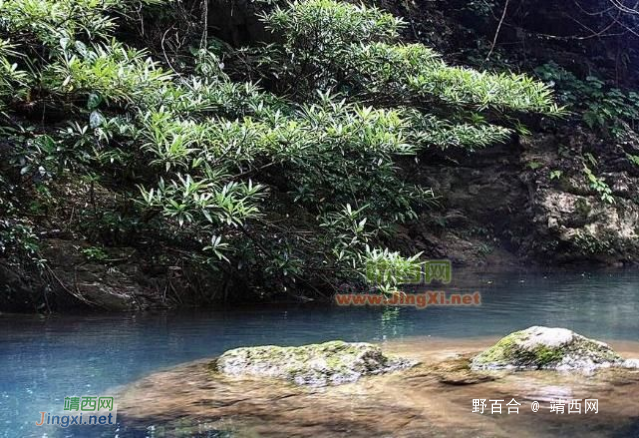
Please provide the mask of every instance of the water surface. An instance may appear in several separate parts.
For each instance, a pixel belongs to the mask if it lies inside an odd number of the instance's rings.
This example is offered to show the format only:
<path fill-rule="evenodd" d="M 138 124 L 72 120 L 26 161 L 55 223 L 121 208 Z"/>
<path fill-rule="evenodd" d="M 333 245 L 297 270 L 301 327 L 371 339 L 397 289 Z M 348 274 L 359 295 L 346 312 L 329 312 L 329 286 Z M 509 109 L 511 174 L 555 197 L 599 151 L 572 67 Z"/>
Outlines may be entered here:
<path fill-rule="evenodd" d="M 17 315 L 0 315 L 0 438 L 55 436 L 81 437 L 85 434 L 67 430 L 39 428 L 35 426 L 40 411 L 59 411 L 66 395 L 100 395 L 152 373 L 189 361 L 218 355 L 227 349 L 239 346 L 267 344 L 294 345 L 337 339 L 349 341 L 400 341 L 416 337 L 427 337 L 455 341 L 498 336 L 533 325 L 561 326 L 572 329 L 590 337 L 612 341 L 639 341 L 639 274 L 632 272 L 598 273 L 580 273 L 566 274 L 485 274 L 471 277 L 458 275 L 453 286 L 444 290 L 482 293 L 482 306 L 475 308 L 430 308 L 426 309 L 313 307 L 255 308 L 229 311 L 189 312 L 125 315 L 56 315 L 48 317 Z M 126 436 L 115 430 L 103 430 L 105 436 Z M 153 436 L 152 424 L 148 436 Z"/>

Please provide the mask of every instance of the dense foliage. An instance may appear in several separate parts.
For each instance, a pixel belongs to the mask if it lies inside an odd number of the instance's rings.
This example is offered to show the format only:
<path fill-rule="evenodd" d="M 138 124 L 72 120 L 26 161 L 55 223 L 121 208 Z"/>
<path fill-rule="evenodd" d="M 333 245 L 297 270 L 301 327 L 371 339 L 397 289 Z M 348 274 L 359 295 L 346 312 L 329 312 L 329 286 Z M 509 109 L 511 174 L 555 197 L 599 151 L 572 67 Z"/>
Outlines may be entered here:
<path fill-rule="evenodd" d="M 398 224 L 416 219 L 437 196 L 430 189 L 413 185 L 402 178 L 396 157 L 416 155 L 422 147 L 477 149 L 508 138 L 518 115 L 527 112 L 550 115 L 561 113 L 546 86 L 524 75 L 489 73 L 447 65 L 436 52 L 420 44 L 403 44 L 399 34 L 405 23 L 380 9 L 329 0 L 310 0 L 265 8 L 261 20 L 275 42 L 262 42 L 224 54 L 235 60 L 235 68 L 224 66 L 220 46 L 205 38 L 192 41 L 189 59 L 178 66 L 122 41 L 118 26 L 129 22 L 136 13 L 153 13 L 159 0 L 135 2 L 120 0 L 0 0 L 0 101 L 2 138 L 0 145 L 0 253 L 6 257 L 24 254 L 25 245 L 37 260 L 37 246 L 31 229 L 42 226 L 42 217 L 51 213 L 52 192 L 81 179 L 90 185 L 89 199 L 80 213 L 77 229 L 96 245 L 153 244 L 161 254 L 165 244 L 182 248 L 181 256 L 244 280 L 258 290 L 277 291 L 305 288 L 320 290 L 360 278 L 367 260 L 404 264 L 417 262 L 386 249 Z"/>

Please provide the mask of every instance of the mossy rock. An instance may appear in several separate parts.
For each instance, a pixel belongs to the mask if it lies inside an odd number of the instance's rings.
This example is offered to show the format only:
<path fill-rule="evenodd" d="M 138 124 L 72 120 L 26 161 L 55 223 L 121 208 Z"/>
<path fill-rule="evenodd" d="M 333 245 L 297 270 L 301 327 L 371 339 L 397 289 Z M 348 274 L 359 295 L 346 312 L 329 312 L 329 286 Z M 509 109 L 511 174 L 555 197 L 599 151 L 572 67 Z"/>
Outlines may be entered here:
<path fill-rule="evenodd" d="M 493 346 L 473 358 L 471 365 L 471 369 L 545 369 L 572 370 L 589 370 L 614 366 L 623 366 L 624 361 L 611 347 L 602 342 L 590 339 L 564 328 L 553 328 L 534 326 L 522 331 L 515 332 L 503 338 Z"/>
<path fill-rule="evenodd" d="M 228 351 L 218 358 L 215 367 L 219 372 L 236 376 L 258 376 L 285 379 L 300 385 L 322 386 L 354 382 L 363 376 L 385 373 L 412 367 L 417 363 L 404 359 L 384 355 L 379 346 L 366 343 L 348 343 L 341 341 L 333 341 L 321 344 L 314 344 L 297 347 L 265 346 L 239 348 Z"/>

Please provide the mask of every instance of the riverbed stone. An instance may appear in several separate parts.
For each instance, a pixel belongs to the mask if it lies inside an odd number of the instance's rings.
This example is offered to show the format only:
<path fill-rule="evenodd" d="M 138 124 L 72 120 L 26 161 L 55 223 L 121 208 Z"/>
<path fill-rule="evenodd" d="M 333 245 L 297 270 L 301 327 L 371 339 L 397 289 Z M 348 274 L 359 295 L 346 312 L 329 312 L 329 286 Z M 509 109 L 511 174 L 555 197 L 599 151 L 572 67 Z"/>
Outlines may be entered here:
<path fill-rule="evenodd" d="M 503 338 L 494 345 L 473 358 L 471 365 L 471 369 L 545 369 L 568 370 L 582 370 L 586 371 L 615 366 L 624 367 L 624 360 L 606 343 L 587 338 L 572 331 L 564 328 L 552 328 L 535 326 L 521 331 L 515 332 Z"/>
<path fill-rule="evenodd" d="M 255 376 L 276 378 L 288 380 L 300 385 L 325 386 L 354 382 L 363 376 L 380 374 L 410 368 L 417 362 L 384 354 L 379 346 L 367 343 L 349 343 L 341 341 L 332 341 L 327 343 L 306 345 L 298 347 L 264 346 L 239 348 L 228 351 L 218 358 L 215 364 L 217 370 L 223 373 L 236 376 Z"/>
<path fill-rule="evenodd" d="M 431 368 L 434 375 L 439 382 L 449 385 L 461 386 L 468 385 L 472 385 L 496 380 L 495 376 L 480 370 L 472 370 L 470 367 L 470 358 L 463 356 L 457 355 L 435 364 Z"/>
<path fill-rule="evenodd" d="M 623 362 L 623 366 L 624 368 L 633 369 L 639 369 L 639 358 L 630 358 L 632 359 L 627 359 Z"/>

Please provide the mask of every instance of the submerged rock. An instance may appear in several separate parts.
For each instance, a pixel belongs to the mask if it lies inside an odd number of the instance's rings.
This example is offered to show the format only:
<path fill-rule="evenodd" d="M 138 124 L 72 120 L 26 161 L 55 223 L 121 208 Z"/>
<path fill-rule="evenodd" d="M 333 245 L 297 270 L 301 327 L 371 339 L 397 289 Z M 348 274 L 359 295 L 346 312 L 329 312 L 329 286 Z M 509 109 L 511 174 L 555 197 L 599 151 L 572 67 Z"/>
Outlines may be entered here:
<path fill-rule="evenodd" d="M 470 360 L 466 357 L 459 356 L 445 360 L 434 365 L 432 370 L 437 380 L 442 383 L 449 385 L 461 386 L 466 385 L 474 385 L 480 383 L 496 380 L 494 375 L 470 369 Z"/>
<path fill-rule="evenodd" d="M 546 369 L 569 370 L 590 370 L 615 366 L 624 366 L 624 359 L 605 343 L 587 338 L 567 329 L 535 326 L 521 331 L 515 332 L 503 338 L 496 344 L 473 358 L 471 365 L 471 369 Z"/>
<path fill-rule="evenodd" d="M 354 382 L 363 376 L 385 373 L 412 367 L 416 362 L 384 355 L 378 346 L 366 343 L 348 343 L 341 341 L 334 341 L 321 344 L 314 344 L 297 347 L 266 346 L 239 348 L 228 351 L 218 358 L 216 363 L 217 371 L 236 376 L 248 375 L 286 379 L 300 385 L 321 386 Z"/>

